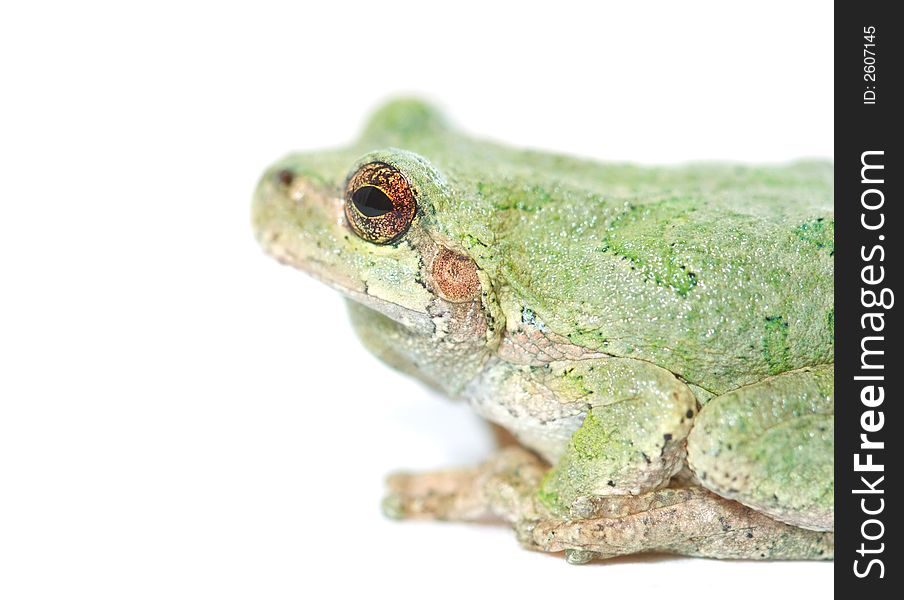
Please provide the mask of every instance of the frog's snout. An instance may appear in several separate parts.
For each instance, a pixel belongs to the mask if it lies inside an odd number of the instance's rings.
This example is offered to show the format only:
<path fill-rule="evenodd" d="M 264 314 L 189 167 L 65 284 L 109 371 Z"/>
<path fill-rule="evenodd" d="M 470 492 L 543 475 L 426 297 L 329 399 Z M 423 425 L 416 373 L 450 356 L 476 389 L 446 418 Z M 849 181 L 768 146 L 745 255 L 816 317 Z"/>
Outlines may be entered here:
<path fill-rule="evenodd" d="M 361 285 L 352 262 L 346 259 L 351 255 L 336 250 L 343 247 L 345 239 L 342 223 L 342 205 L 334 190 L 295 168 L 280 165 L 266 171 L 259 180 L 252 201 L 252 225 L 256 239 L 265 252 L 284 264 L 288 264 L 319 279 L 343 292 L 360 291 Z"/>
<path fill-rule="evenodd" d="M 284 166 L 268 169 L 260 179 L 254 193 L 252 208 L 252 216 L 255 230 L 258 236 L 270 237 L 279 234 L 288 234 L 290 229 L 306 237 L 314 237 L 326 233 L 328 225 L 335 222 L 341 210 L 341 205 L 334 190 L 329 187 L 316 183 L 317 179 L 306 175 L 295 168 Z M 319 223 L 321 228 L 314 227 Z"/>

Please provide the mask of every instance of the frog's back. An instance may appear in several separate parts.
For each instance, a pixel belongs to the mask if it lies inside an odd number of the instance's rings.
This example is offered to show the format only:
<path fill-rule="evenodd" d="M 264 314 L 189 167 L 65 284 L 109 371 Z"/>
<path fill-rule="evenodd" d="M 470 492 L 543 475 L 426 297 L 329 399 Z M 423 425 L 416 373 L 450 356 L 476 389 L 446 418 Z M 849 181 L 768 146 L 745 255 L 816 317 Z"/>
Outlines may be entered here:
<path fill-rule="evenodd" d="M 630 166 L 588 166 L 583 162 L 572 178 L 565 169 L 544 184 L 513 180 L 478 191 L 499 208 L 494 244 L 497 289 L 510 322 L 527 313 L 536 325 L 587 348 L 653 362 L 710 391 L 717 393 L 795 368 L 832 362 L 834 336 L 833 281 L 834 219 L 832 209 L 832 166 L 825 163 L 801 163 L 769 167 L 707 165 L 653 169 Z"/>
<path fill-rule="evenodd" d="M 443 236 L 457 241 L 491 277 L 509 328 L 533 326 L 592 350 L 650 361 L 713 393 L 720 393 L 791 369 L 832 362 L 834 338 L 833 279 L 834 263 L 833 168 L 830 162 L 806 161 L 770 166 L 711 164 L 659 167 L 601 163 L 560 155 L 521 150 L 473 139 L 450 129 L 434 111 L 402 104 L 392 105 L 376 116 L 362 142 L 405 148 L 425 156 L 447 179 L 449 194 L 433 199 L 423 217 Z"/>

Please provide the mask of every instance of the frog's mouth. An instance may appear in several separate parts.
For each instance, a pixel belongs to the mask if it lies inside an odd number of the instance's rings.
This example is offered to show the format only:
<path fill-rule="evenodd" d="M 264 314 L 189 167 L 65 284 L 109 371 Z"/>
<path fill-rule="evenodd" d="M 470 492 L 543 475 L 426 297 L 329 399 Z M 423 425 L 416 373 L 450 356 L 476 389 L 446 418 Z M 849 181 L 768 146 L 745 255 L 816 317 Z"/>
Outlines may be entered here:
<path fill-rule="evenodd" d="M 400 277 L 396 288 L 380 286 L 384 290 L 397 292 L 393 298 L 380 297 L 374 292 L 377 286 L 368 284 L 368 271 L 377 262 L 381 262 L 387 270 L 400 261 L 389 253 L 413 252 L 413 250 L 378 248 L 358 238 L 347 225 L 339 186 L 316 185 L 311 179 L 287 174 L 285 169 L 274 168 L 263 175 L 255 191 L 252 209 L 252 220 L 256 238 L 266 252 L 281 263 L 295 267 L 338 291 L 351 301 L 372 309 L 413 330 L 429 334 L 434 328 L 423 286 L 413 277 Z"/>

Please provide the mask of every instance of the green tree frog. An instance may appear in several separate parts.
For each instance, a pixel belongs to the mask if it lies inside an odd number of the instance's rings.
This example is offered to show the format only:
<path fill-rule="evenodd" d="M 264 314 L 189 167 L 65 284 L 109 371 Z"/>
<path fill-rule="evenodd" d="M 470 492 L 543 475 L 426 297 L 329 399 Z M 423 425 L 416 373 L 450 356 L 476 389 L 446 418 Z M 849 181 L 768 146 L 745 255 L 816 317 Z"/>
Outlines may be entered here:
<path fill-rule="evenodd" d="M 347 147 L 288 155 L 266 171 L 256 189 L 252 210 L 255 235 L 268 254 L 332 286 L 346 298 L 352 324 L 364 345 L 386 363 L 473 407 L 483 417 L 514 438 L 480 466 L 390 477 L 383 509 L 393 517 L 471 520 L 495 517 L 510 523 L 525 548 L 563 553 L 570 563 L 650 551 L 720 558 L 769 559 L 830 559 L 833 555 L 833 467 L 834 235 L 832 163 L 811 161 L 765 166 L 706 164 L 658 167 L 602 163 L 555 154 L 508 147 L 461 134 L 432 106 L 416 100 L 396 100 L 374 113 L 359 139 Z"/>

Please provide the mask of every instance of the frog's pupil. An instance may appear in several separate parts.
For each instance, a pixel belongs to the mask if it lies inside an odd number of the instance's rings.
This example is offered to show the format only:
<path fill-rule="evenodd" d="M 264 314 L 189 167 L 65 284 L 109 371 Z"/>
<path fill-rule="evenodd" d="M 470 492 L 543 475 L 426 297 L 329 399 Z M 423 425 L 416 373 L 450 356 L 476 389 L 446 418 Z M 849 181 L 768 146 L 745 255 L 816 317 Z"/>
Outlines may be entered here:
<path fill-rule="evenodd" d="M 364 215 L 368 217 L 375 217 L 380 216 L 392 211 L 394 208 L 391 200 L 381 189 L 371 186 L 363 186 L 354 192 L 352 196 L 352 200 L 356 208 Z"/>

